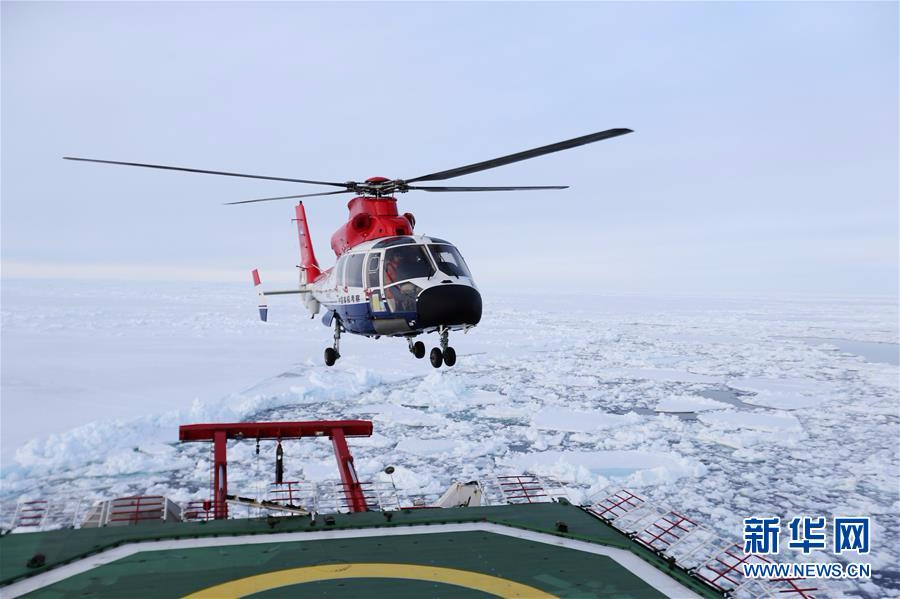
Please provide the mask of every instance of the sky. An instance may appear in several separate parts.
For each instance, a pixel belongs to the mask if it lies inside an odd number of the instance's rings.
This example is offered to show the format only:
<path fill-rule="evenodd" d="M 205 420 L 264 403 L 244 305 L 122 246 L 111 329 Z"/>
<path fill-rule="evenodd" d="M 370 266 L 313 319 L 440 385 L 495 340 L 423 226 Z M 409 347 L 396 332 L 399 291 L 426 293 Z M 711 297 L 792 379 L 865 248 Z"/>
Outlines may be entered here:
<path fill-rule="evenodd" d="M 401 195 L 399 209 L 416 214 L 417 231 L 456 242 L 481 285 L 505 290 L 634 293 L 898 295 L 898 3 L 735 2 L 721 3 L 277 3 L 2 2 L 2 274 L 6 280 L 22 277 L 105 279 L 247 280 L 257 266 L 270 281 L 291 278 L 298 252 L 290 201 L 227 207 L 222 202 L 326 190 L 305 185 L 189 174 L 63 161 L 67 155 L 335 181 L 381 176 L 409 178 L 613 127 L 633 128 L 630 135 L 449 181 L 453 185 L 571 185 L 566 191 Z M 346 196 L 305 201 L 320 263 L 331 264 L 330 235 L 346 218 Z"/>

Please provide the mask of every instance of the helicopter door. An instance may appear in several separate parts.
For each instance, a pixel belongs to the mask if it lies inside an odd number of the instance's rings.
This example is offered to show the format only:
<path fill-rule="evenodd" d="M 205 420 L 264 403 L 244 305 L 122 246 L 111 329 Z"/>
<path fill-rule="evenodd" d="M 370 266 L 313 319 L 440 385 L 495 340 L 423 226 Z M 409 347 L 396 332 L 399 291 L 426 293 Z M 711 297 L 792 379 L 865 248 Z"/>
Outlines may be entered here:
<path fill-rule="evenodd" d="M 383 299 L 383 292 L 381 288 L 381 252 L 373 252 L 368 255 L 366 260 L 365 277 L 365 282 L 366 288 L 369 293 L 370 306 L 373 313 L 388 311 Z"/>

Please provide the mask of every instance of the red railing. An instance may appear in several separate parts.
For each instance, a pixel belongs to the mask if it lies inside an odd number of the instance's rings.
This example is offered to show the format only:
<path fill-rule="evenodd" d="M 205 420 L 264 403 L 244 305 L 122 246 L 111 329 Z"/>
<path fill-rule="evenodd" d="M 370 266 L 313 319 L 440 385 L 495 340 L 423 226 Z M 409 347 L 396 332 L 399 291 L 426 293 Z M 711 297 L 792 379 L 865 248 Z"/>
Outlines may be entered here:
<path fill-rule="evenodd" d="M 134 496 L 115 499 L 111 501 L 108 522 L 130 522 L 134 523 L 144 520 L 164 520 L 166 516 L 166 499 L 162 496 Z"/>
<path fill-rule="evenodd" d="M 813 591 L 817 591 L 819 587 L 802 587 L 797 584 L 797 581 L 802 581 L 807 580 L 800 578 L 776 578 L 769 581 L 774 584 L 777 583 L 785 583 L 789 588 L 780 589 L 777 591 L 781 594 L 796 594 L 804 599 L 813 599 L 814 595 L 808 593 Z"/>
<path fill-rule="evenodd" d="M 725 548 L 695 571 L 694 575 L 712 585 L 719 590 L 723 592 L 729 591 L 742 584 L 744 578 L 741 566 L 754 560 L 766 563 L 773 563 L 768 559 L 762 556 L 750 554 L 744 554 L 742 546 L 738 544 L 733 544 Z"/>
<path fill-rule="evenodd" d="M 18 505 L 12 528 L 23 527 L 36 527 L 40 526 L 46 516 L 49 505 L 48 500 L 35 500 L 22 502 Z"/>
<path fill-rule="evenodd" d="M 644 503 L 644 499 L 626 490 L 621 490 L 598 502 L 587 511 L 605 520 L 612 520 L 621 516 L 638 507 Z"/>
<path fill-rule="evenodd" d="M 314 496 L 314 492 L 306 485 L 300 481 L 285 481 L 281 483 L 271 483 L 268 493 L 268 500 L 288 506 L 293 507 L 301 507 L 310 509 L 314 506 L 304 505 L 304 501 L 308 503 L 309 498 Z"/>
<path fill-rule="evenodd" d="M 636 536 L 637 540 L 652 549 L 665 551 L 673 544 L 697 527 L 697 523 L 675 512 L 671 511 L 653 523 Z"/>
<path fill-rule="evenodd" d="M 695 571 L 693 575 L 709 584 L 724 593 L 729 593 L 749 582 L 762 582 L 760 581 L 750 581 L 744 577 L 742 566 L 746 563 L 774 563 L 769 559 L 763 556 L 752 554 L 745 554 L 741 545 L 734 544 L 727 547 Z M 767 581 L 775 586 L 782 582 L 786 588 L 779 588 L 773 589 L 780 594 L 796 594 L 805 599 L 813 599 L 812 591 L 818 591 L 817 587 L 802 587 L 796 582 L 804 580 L 799 578 L 777 578 Z"/>
<path fill-rule="evenodd" d="M 507 475 L 505 476 L 497 476 L 497 480 L 501 490 L 507 502 L 512 504 L 517 503 L 535 503 L 548 502 L 550 499 L 548 494 L 537 477 L 532 475 Z"/>
<path fill-rule="evenodd" d="M 205 500 L 192 500 L 186 504 L 183 510 L 182 515 L 183 520 L 188 521 L 208 521 L 214 519 L 215 513 L 213 502 L 212 500 L 207 499 Z"/>
<path fill-rule="evenodd" d="M 361 497 L 365 502 L 365 504 L 377 508 L 379 501 L 378 495 L 375 493 L 372 482 L 364 482 L 350 483 L 341 482 L 333 484 L 336 491 L 338 491 L 336 498 L 338 509 L 346 509 L 350 511 L 354 511 L 354 501 Z"/>

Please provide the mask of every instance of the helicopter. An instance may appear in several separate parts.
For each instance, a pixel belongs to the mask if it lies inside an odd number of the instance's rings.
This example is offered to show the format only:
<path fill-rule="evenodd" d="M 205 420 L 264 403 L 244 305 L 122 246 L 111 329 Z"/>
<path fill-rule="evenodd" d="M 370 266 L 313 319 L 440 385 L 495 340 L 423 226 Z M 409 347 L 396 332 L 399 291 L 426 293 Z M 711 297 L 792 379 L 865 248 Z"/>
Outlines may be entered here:
<path fill-rule="evenodd" d="M 484 161 L 407 179 L 369 178 L 364 181 L 337 182 L 278 177 L 142 163 L 65 156 L 69 160 L 246 178 L 329 186 L 338 190 L 228 202 L 226 206 L 297 198 L 295 213 L 300 248 L 299 285 L 294 289 L 263 291 L 258 269 L 252 270 L 252 280 L 257 291 L 260 319 L 268 320 L 268 296 L 298 294 L 313 319 L 324 306 L 323 325 L 333 328 L 333 345 L 324 349 L 324 363 L 332 367 L 340 357 L 341 333 L 355 334 L 377 339 L 383 336 L 406 338 L 410 352 L 419 360 L 425 356 L 426 348 L 419 335 L 436 332 L 439 338 L 438 346 L 431 349 L 429 360 L 435 368 L 455 366 L 457 360 L 456 351 L 449 343 L 450 331 L 467 331 L 479 324 L 482 314 L 482 299 L 471 272 L 457 247 L 441 238 L 414 234 L 415 218 L 410 212 L 399 214 L 395 195 L 411 191 L 458 192 L 561 190 L 569 186 L 446 186 L 418 185 L 423 182 L 442 181 L 631 133 L 632 129 L 614 128 Z M 311 241 L 303 198 L 355 193 L 348 204 L 349 218 L 331 237 L 331 248 L 337 257 L 333 268 L 322 269 L 317 261 Z"/>

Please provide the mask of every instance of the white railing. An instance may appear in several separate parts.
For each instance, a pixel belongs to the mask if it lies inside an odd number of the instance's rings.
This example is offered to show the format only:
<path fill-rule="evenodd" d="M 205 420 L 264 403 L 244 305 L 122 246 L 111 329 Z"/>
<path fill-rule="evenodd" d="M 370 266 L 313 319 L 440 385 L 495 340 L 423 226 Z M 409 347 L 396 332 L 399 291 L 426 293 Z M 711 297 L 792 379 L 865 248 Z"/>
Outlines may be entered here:
<path fill-rule="evenodd" d="M 84 516 L 84 510 L 88 504 L 86 500 L 61 498 L 53 499 L 31 499 L 23 498 L 17 502 L 12 518 L 8 523 L 13 532 L 34 532 L 65 528 L 79 528 Z"/>
<path fill-rule="evenodd" d="M 24 499 L 18 502 L 11 521 L 14 532 L 26 532 L 65 527 L 82 527 L 87 515 L 90 520 L 89 526 L 105 526 L 116 522 L 129 523 L 166 518 L 167 499 L 161 496 L 135 496 L 104 501 Z M 228 512 L 228 518 L 248 518 L 264 516 L 288 517 L 297 515 L 300 510 L 325 513 L 346 513 L 350 510 L 343 482 L 333 480 L 320 482 L 292 481 L 269 485 L 263 501 L 257 501 L 251 506 L 232 506 Z M 527 473 L 490 475 L 478 479 L 483 491 L 482 505 L 496 505 L 550 502 L 567 495 L 565 487 L 555 481 Z M 434 506 L 441 493 L 422 494 L 399 489 L 391 481 L 360 482 L 361 489 L 370 510 L 383 511 Z M 214 503 L 209 497 L 198 497 L 177 507 L 182 519 L 189 521 L 205 521 L 214 518 Z M 279 510 L 279 505 L 290 509 Z"/>

